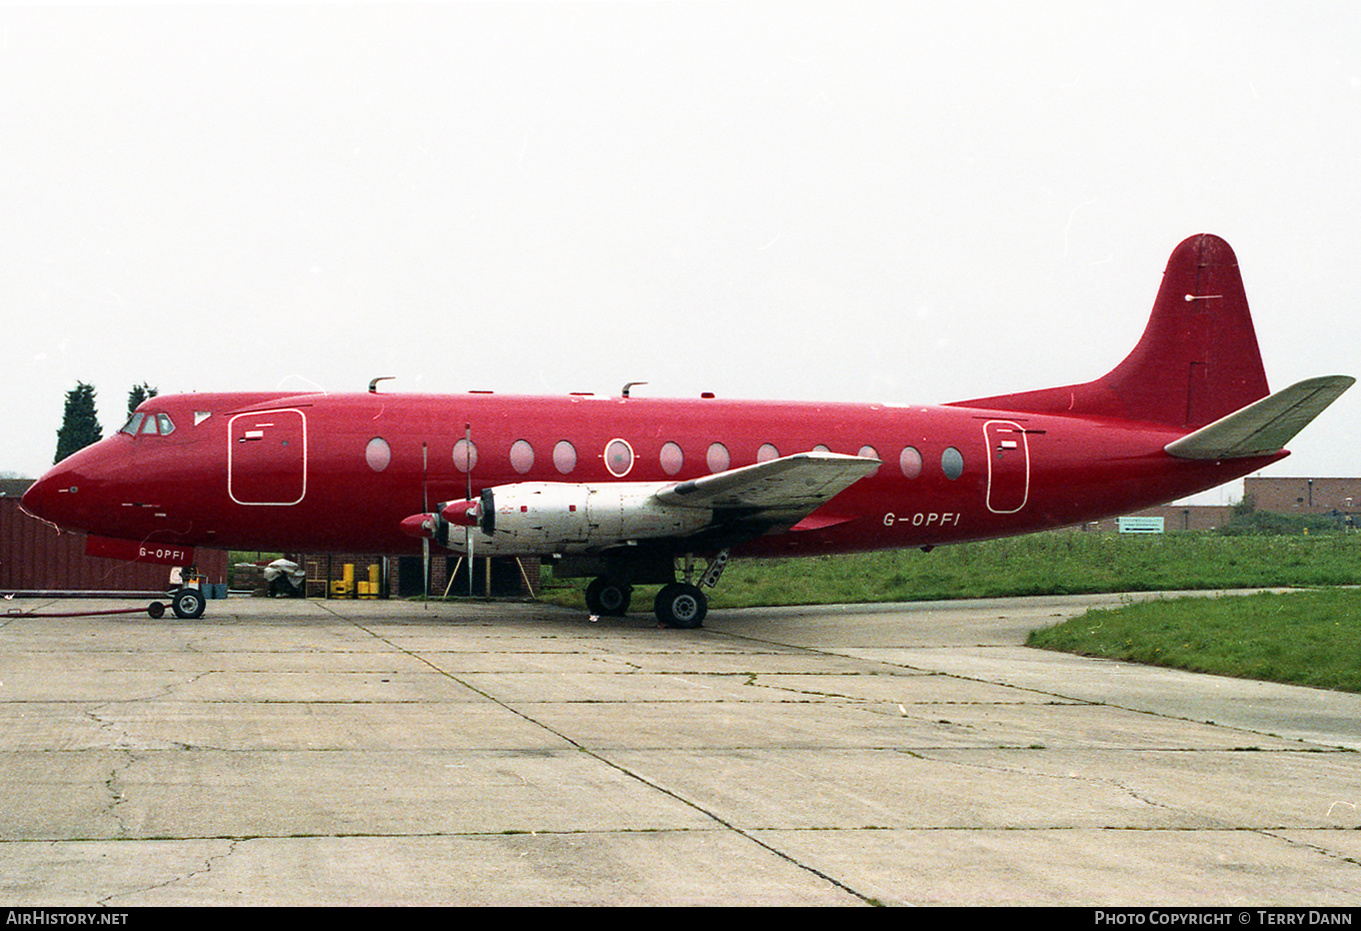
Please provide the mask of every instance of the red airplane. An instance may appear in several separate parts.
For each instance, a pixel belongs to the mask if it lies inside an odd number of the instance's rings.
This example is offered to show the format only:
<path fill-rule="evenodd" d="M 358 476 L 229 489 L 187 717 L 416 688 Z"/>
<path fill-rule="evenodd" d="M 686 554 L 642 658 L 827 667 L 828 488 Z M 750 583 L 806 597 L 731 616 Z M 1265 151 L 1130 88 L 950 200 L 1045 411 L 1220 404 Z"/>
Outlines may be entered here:
<path fill-rule="evenodd" d="M 90 534 L 89 552 L 186 565 L 195 546 L 292 552 L 426 553 L 433 544 L 460 555 L 545 557 L 561 575 L 594 576 L 586 595 L 592 613 L 623 615 L 635 584 L 662 584 L 653 609 L 666 626 L 698 627 L 728 556 L 789 556 L 937 545 L 1026 533 L 1119 515 L 1206 490 L 1288 456 L 1282 446 L 1355 381 L 1348 376 L 1324 376 L 1269 394 L 1235 254 L 1224 240 L 1199 234 L 1180 243 L 1170 258 L 1146 331 L 1129 357 L 1093 382 L 934 406 L 639 398 L 622 396 L 512 397 L 483 392 L 446 396 L 369 393 L 194 394 L 147 399 L 119 432 L 57 463 L 22 499 L 27 511 L 57 526 Z M 185 587 L 171 598 L 176 615 L 197 618 L 205 607 L 199 591 Z M 697 580 L 694 556 L 708 559 Z"/>

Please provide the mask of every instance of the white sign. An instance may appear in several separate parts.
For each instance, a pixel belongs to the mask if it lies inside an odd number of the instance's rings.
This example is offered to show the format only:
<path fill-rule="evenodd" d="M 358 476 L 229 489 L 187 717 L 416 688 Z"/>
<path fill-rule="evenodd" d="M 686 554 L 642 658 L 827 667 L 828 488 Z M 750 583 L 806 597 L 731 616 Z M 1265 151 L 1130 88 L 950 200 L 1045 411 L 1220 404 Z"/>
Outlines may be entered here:
<path fill-rule="evenodd" d="M 1164 532 L 1164 517 L 1134 516 L 1118 517 L 1118 529 L 1120 533 L 1155 533 L 1160 534 Z"/>

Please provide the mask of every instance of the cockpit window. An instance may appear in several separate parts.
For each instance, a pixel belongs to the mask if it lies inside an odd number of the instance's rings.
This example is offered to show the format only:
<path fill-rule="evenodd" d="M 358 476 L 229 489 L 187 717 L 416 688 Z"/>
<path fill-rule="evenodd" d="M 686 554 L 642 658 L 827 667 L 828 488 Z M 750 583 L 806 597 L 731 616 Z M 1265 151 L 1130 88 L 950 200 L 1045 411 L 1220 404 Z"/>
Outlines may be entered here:
<path fill-rule="evenodd" d="M 148 413 L 134 412 L 119 432 L 132 436 L 143 435 L 157 435 L 166 436 L 174 431 L 175 426 L 169 415 L 165 413 Z"/>

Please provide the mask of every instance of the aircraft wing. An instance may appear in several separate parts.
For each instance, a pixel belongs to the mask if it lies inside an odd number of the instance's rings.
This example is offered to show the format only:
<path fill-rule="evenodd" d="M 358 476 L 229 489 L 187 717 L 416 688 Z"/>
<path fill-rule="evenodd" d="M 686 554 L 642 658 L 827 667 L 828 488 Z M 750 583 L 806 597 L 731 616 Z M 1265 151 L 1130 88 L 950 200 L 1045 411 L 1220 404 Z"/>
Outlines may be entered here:
<path fill-rule="evenodd" d="M 661 505 L 741 511 L 781 520 L 796 520 L 810 513 L 858 480 L 874 472 L 881 464 L 879 459 L 815 451 L 795 454 L 667 486 L 656 492 L 654 497 Z"/>
<path fill-rule="evenodd" d="M 1227 459 L 1269 455 L 1277 452 L 1356 381 L 1353 377 L 1336 375 L 1308 379 L 1265 397 L 1166 445 L 1165 451 L 1175 457 L 1189 459 Z"/>

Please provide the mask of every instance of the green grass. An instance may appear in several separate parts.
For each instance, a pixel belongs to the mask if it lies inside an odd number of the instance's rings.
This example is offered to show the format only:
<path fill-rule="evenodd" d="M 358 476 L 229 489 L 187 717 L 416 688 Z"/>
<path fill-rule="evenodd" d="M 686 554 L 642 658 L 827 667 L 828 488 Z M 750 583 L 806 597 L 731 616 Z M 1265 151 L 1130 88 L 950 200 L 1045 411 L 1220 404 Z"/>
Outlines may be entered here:
<path fill-rule="evenodd" d="M 1081 617 L 1029 634 L 1029 646 L 1231 676 L 1361 692 L 1361 589 L 1330 590 L 1148 601 L 1110 609 L 1093 609 Z"/>
<path fill-rule="evenodd" d="M 1191 533 L 1130 536 L 1102 533 L 1057 532 L 938 548 L 931 552 L 891 551 L 848 556 L 733 561 L 710 598 L 712 607 L 878 602 L 1053 594 L 1280 587 L 1307 587 L 1361 584 L 1361 534 L 1266 536 L 1227 536 Z M 550 584 L 545 599 L 580 607 L 586 579 Z M 644 593 L 649 600 L 654 588 L 639 589 L 634 601 L 641 606 Z"/>

